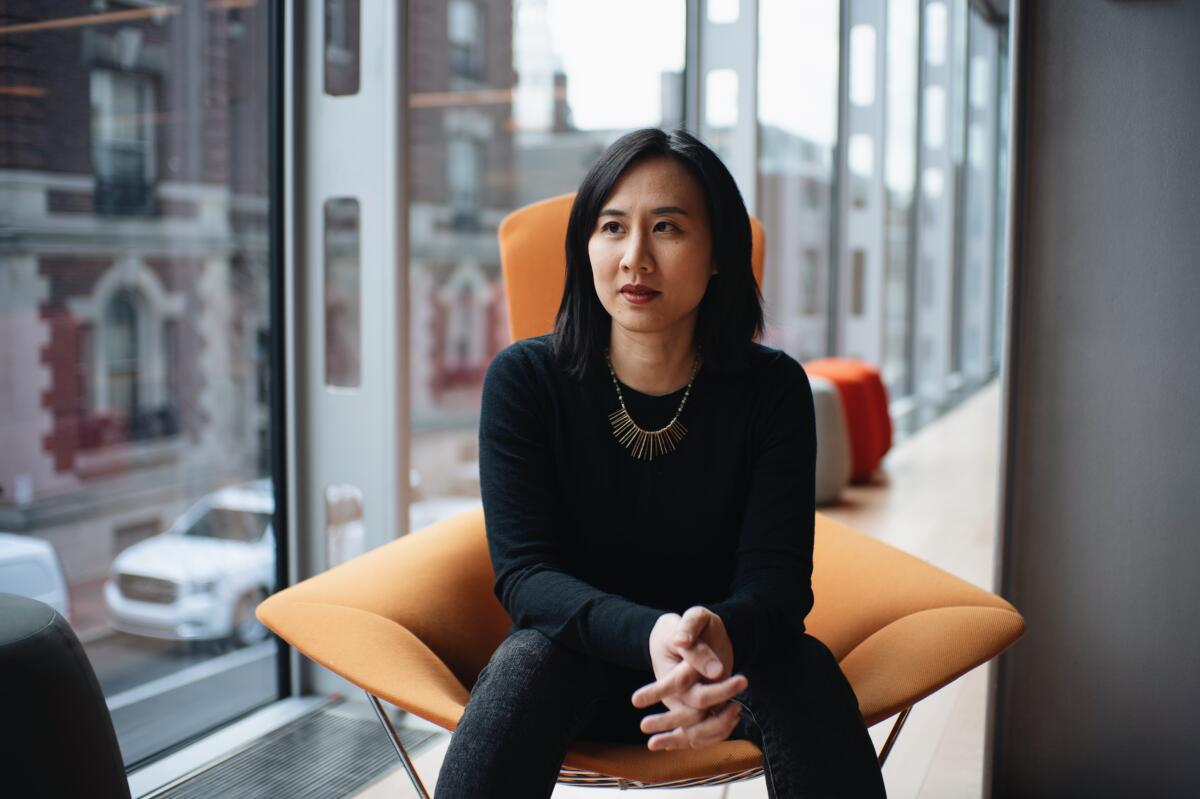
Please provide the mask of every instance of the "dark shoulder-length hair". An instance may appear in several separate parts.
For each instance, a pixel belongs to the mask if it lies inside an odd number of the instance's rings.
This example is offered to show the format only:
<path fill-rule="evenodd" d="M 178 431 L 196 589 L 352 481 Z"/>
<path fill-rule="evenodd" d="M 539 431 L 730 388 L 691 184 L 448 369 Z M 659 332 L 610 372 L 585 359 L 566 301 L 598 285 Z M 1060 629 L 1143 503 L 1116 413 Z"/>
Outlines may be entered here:
<path fill-rule="evenodd" d="M 754 278 L 751 257 L 751 229 L 746 208 L 734 179 L 716 153 L 687 131 L 646 128 L 625 134 L 608 147 L 588 171 L 574 198 L 566 234 L 566 277 L 563 297 L 556 318 L 552 339 L 555 360 L 571 375 L 582 380 L 610 344 L 611 317 L 596 294 L 587 246 L 602 208 L 621 177 L 635 164 L 653 157 L 671 157 L 688 169 L 704 189 L 711 235 L 713 257 L 719 271 L 709 282 L 698 312 L 694 339 L 702 350 L 705 366 L 719 372 L 733 371 L 745 365 L 747 348 L 763 333 L 762 295 Z"/>

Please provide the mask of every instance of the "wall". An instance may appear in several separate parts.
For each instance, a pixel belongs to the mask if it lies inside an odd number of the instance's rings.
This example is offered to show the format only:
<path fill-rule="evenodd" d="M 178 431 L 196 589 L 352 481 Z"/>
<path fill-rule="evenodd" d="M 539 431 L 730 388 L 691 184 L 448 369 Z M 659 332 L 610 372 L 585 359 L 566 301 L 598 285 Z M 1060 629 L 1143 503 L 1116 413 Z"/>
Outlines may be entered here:
<path fill-rule="evenodd" d="M 1200 70 L 1200 3 L 1078 1 L 1017 4 L 1017 154 L 1012 337 L 1008 354 L 1001 590 L 1027 617 L 1028 633 L 1000 663 L 994 703 L 992 797 L 1200 796 L 1200 613 L 1200 401 Z"/>

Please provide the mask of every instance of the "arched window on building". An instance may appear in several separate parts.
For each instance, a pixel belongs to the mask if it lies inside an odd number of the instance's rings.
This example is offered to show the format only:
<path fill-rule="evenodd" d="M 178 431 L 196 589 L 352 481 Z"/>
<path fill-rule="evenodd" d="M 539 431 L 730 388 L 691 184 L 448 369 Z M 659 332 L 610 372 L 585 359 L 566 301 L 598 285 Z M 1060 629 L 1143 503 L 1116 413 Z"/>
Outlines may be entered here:
<path fill-rule="evenodd" d="M 103 341 L 104 372 L 101 379 L 107 380 L 108 409 L 122 415 L 132 438 L 140 411 L 139 390 L 139 366 L 141 303 L 134 290 L 122 288 L 112 295 L 105 309 Z"/>
<path fill-rule="evenodd" d="M 158 280 L 140 264 L 131 262 L 114 269 L 103 278 L 91 298 L 72 301 L 71 310 L 87 333 L 81 341 L 81 355 L 90 359 L 90 367 L 81 372 L 89 385 L 82 388 L 92 428 L 84 433 L 85 448 L 137 441 L 147 441 L 177 435 L 180 431 L 179 395 L 181 376 L 177 367 L 181 352 L 179 321 L 183 306 L 182 297 L 164 292 Z"/>
<path fill-rule="evenodd" d="M 179 374 L 176 366 L 179 330 L 175 313 L 167 315 L 162 299 L 155 301 L 153 292 L 145 293 L 142 286 L 125 285 L 111 289 L 98 305 L 94 337 L 94 370 L 90 373 L 96 384 L 90 393 L 94 399 L 92 403 L 107 429 L 93 436 L 97 445 L 162 438 L 179 433 Z"/>

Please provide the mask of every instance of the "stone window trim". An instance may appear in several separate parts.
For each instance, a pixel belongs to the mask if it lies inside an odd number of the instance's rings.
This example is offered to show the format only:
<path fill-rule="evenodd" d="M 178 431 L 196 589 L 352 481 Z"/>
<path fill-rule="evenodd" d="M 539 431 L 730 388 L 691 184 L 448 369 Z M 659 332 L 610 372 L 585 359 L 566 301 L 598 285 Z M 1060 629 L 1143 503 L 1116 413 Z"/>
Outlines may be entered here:
<path fill-rule="evenodd" d="M 68 300 L 68 311 L 81 322 L 90 325 L 93 331 L 91 374 L 95 376 L 87 390 L 93 409 L 100 411 L 111 410 L 108 394 L 108 381 L 100 376 L 107 374 L 105 347 L 100 343 L 105 340 L 107 321 L 106 309 L 115 295 L 123 289 L 133 289 L 141 300 L 138 317 L 138 350 L 140 358 L 138 373 L 140 402 L 147 407 L 156 407 L 167 401 L 166 392 L 167 359 L 165 349 L 165 325 L 168 320 L 178 320 L 185 310 L 185 298 L 181 293 L 168 291 L 154 272 L 138 257 L 127 257 L 119 260 L 102 275 L 90 296 Z"/>

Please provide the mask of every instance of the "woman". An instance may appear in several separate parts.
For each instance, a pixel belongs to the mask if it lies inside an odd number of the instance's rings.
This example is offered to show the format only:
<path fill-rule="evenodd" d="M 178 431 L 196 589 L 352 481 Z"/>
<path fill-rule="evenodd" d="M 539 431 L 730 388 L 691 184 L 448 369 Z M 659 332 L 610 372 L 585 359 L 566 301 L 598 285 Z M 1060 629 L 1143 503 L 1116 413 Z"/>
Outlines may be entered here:
<path fill-rule="evenodd" d="M 732 737 L 753 740 L 763 749 L 770 797 L 883 796 L 883 779 L 853 691 L 827 647 L 804 631 L 803 619 L 813 605 L 811 586 L 816 439 L 812 395 L 804 370 L 791 356 L 755 342 L 764 328 L 761 298 L 752 272 L 749 218 L 734 180 L 714 153 L 687 132 L 644 129 L 622 136 L 592 166 L 574 200 L 566 235 L 567 282 L 553 333 L 513 343 L 494 358 L 485 377 L 479 436 L 482 497 L 497 594 L 514 625 L 481 673 L 445 757 L 436 792 L 437 797 L 549 797 L 571 741 L 644 741 L 650 750 L 700 748 Z"/>

